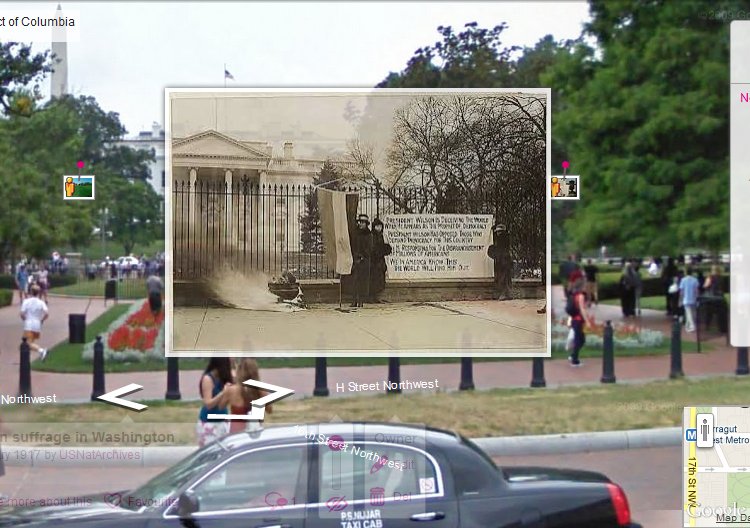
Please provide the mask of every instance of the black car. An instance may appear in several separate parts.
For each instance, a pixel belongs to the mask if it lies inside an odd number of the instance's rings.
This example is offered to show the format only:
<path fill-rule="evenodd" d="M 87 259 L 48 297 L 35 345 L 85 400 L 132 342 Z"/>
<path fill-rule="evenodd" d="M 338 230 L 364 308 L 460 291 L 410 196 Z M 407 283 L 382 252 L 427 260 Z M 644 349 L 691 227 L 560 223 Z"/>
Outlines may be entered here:
<path fill-rule="evenodd" d="M 631 522 L 628 501 L 622 489 L 603 475 L 586 471 L 525 467 L 498 468 L 486 454 L 471 441 L 449 431 L 392 424 L 340 423 L 332 424 L 269 427 L 261 432 L 233 434 L 202 448 L 136 490 L 102 494 L 68 505 L 0 510 L 0 526 L 34 526 L 214 528 L 225 527 L 280 528 L 400 528 L 422 523 L 435 528 L 546 528 L 574 527 L 589 528 L 640 527 Z"/>

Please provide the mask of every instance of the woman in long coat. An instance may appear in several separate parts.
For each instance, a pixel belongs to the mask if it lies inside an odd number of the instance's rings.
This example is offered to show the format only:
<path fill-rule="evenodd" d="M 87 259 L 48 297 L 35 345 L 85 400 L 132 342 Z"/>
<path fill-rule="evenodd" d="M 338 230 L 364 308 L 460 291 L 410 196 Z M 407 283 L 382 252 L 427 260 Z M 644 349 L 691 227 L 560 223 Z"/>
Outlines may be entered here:
<path fill-rule="evenodd" d="M 385 288 L 387 266 L 385 257 L 391 254 L 392 250 L 391 245 L 384 242 L 383 227 L 383 223 L 379 218 L 375 218 L 372 223 L 372 246 L 370 276 L 370 294 L 371 302 L 379 302 L 379 295 Z"/>

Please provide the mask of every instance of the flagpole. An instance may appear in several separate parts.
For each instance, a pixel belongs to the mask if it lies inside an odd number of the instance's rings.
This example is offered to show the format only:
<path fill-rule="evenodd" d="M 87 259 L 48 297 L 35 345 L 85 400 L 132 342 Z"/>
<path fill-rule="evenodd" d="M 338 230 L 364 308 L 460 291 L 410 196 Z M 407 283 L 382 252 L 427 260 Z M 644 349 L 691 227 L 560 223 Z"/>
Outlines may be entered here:
<path fill-rule="evenodd" d="M 224 88 L 226 88 L 226 78 L 227 80 L 226 71 L 227 73 L 226 67 L 226 63 L 224 63 Z"/>
<path fill-rule="evenodd" d="M 342 286 L 341 275 L 339 275 L 339 308 L 341 311 L 342 307 Z"/>

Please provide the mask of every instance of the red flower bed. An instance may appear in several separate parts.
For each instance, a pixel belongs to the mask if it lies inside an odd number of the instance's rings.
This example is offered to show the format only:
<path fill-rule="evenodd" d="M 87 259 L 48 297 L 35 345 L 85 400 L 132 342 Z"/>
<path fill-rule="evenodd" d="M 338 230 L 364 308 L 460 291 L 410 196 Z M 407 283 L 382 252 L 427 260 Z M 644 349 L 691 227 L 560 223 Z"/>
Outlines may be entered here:
<path fill-rule="evenodd" d="M 130 315 L 122 325 L 109 334 L 108 341 L 108 346 L 111 350 L 120 351 L 127 349 L 132 349 L 144 352 L 153 348 L 157 337 L 164 319 L 163 310 L 155 318 L 150 310 L 148 302 L 145 302 L 139 310 Z"/>

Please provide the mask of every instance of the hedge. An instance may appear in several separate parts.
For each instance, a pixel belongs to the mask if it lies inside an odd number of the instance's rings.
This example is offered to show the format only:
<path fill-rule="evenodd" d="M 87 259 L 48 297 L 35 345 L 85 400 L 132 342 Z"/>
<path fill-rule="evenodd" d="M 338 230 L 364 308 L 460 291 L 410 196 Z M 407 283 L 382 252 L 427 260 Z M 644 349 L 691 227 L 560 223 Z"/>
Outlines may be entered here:
<path fill-rule="evenodd" d="M 51 288 L 76 284 L 78 282 L 78 278 L 74 274 L 67 275 L 49 274 L 48 277 Z M 14 275 L 0 275 L 0 289 L 7 289 L 12 290 L 16 288 L 15 279 Z"/>
<path fill-rule="evenodd" d="M 13 290 L 4 289 L 0 289 L 0 307 L 8 306 L 12 303 L 14 294 Z"/>

